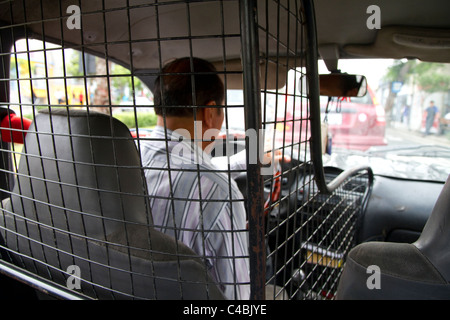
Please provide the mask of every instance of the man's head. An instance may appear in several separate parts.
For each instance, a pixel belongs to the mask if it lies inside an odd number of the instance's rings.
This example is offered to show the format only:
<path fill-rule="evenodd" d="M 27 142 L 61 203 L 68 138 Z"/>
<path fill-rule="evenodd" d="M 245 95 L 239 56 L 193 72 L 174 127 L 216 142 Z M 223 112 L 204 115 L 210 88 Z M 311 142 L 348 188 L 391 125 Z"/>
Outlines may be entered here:
<path fill-rule="evenodd" d="M 164 66 L 160 75 L 155 82 L 154 95 L 155 112 L 158 116 L 158 125 L 164 126 L 172 130 L 176 130 L 183 129 L 187 130 L 192 137 L 200 135 L 205 138 L 205 131 L 207 138 L 201 143 L 204 150 L 218 134 L 224 119 L 224 114 L 222 106 L 224 101 L 224 86 L 213 65 L 205 60 L 187 57 L 178 59 L 171 62 Z"/>
<path fill-rule="evenodd" d="M 165 65 L 161 71 L 161 75 L 155 80 L 154 93 L 155 113 L 160 116 L 193 117 L 194 106 L 204 107 L 210 105 L 222 105 L 224 98 L 224 86 L 214 66 L 210 63 L 202 59 L 191 57 L 185 57 L 173 61 Z"/>

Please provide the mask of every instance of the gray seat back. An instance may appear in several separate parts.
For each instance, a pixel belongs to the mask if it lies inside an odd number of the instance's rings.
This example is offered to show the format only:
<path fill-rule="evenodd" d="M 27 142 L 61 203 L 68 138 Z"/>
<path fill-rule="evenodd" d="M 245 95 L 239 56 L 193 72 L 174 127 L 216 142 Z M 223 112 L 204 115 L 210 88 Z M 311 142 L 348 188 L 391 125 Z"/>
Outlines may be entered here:
<path fill-rule="evenodd" d="M 202 261 L 189 248 L 152 228 L 151 212 L 146 195 L 146 186 L 136 146 L 127 127 L 119 121 L 107 115 L 93 112 L 60 110 L 38 114 L 26 138 L 15 185 L 10 198 L 5 200 L 0 215 L 0 232 L 10 257 L 18 266 L 64 286 L 80 284 L 80 291 L 89 297 L 101 299 L 125 298 L 148 299 L 222 299 L 222 294 L 210 277 Z M 72 270 L 76 270 L 81 279 L 72 277 Z"/>
<path fill-rule="evenodd" d="M 429 218 L 418 240 L 413 243 L 375 242 L 368 242 L 360 244 L 350 251 L 340 281 L 337 293 L 338 299 L 450 299 L 450 293 L 450 180 L 449 176 L 440 194 Z M 373 266 L 379 269 L 373 276 L 377 285 L 369 285 Z"/>
<path fill-rule="evenodd" d="M 418 240 L 414 244 L 428 259 L 449 283 L 450 281 L 450 201 L 450 175 L 438 198 L 438 199 L 428 220 Z"/>

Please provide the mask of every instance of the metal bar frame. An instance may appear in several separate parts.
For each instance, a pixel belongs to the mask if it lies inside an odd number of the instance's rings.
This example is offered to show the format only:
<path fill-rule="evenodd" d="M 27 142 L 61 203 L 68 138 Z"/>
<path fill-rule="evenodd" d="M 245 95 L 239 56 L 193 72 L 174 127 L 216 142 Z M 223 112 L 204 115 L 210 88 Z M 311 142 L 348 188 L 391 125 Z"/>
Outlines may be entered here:
<path fill-rule="evenodd" d="M 240 0 L 241 25 L 242 59 L 245 114 L 245 123 L 246 129 L 254 129 L 257 133 L 262 128 L 261 115 L 261 102 L 259 76 L 259 53 L 258 30 L 256 23 L 257 4 L 257 0 Z M 247 186 L 248 198 L 246 206 L 248 215 L 249 226 L 250 270 L 251 292 L 251 299 L 258 300 L 264 299 L 266 258 L 265 253 L 265 233 L 263 193 L 263 180 L 261 174 L 261 163 L 258 161 L 255 165 L 249 162 L 250 156 L 248 147 L 247 151 Z M 257 149 L 260 145 L 260 137 L 258 134 L 257 141 Z M 247 138 L 247 147 L 249 142 Z"/>

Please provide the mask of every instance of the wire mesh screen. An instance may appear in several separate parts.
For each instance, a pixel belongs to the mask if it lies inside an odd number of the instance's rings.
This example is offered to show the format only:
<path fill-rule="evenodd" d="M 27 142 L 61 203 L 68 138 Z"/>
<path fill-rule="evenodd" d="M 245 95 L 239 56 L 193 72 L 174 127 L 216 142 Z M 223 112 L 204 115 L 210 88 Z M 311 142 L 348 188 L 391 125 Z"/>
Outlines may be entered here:
<path fill-rule="evenodd" d="M 2 154 L 0 181 L 3 202 L 0 217 L 0 239 L 1 271 L 61 297 L 105 299 L 308 299 L 333 298 L 346 253 L 353 245 L 370 183 L 369 172 L 360 169 L 342 180 L 331 193 L 318 190 L 316 182 L 320 171 L 311 155 L 311 143 L 320 143 L 311 128 L 314 122 L 321 122 L 312 114 L 311 89 L 318 75 L 308 65 L 315 57 L 306 33 L 306 28 L 315 29 L 301 1 L 120 1 L 64 1 L 25 0 L 0 2 L 1 77 L 0 81 Z M 342 172 L 334 168 L 324 176 L 329 183 Z"/>
<path fill-rule="evenodd" d="M 320 106 L 313 104 L 313 82 L 307 77 L 314 77 L 314 72 L 309 63 L 316 58 L 310 47 L 314 45 L 308 37 L 308 28 L 313 29 L 313 24 L 308 19 L 308 11 L 301 2 L 259 2 L 258 28 L 260 43 L 259 57 L 263 65 L 271 67 L 273 71 L 267 71 L 261 80 L 262 96 L 262 125 L 270 134 L 270 150 L 281 157 L 272 174 L 264 176 L 266 226 L 265 239 L 267 256 L 266 287 L 273 291 L 267 294 L 267 299 L 332 299 L 337 288 L 339 277 L 347 252 L 355 243 L 355 237 L 370 183 L 370 173 L 364 169 L 356 170 L 341 181 L 336 189 L 319 190 L 316 181 L 323 178 L 325 185 L 333 180 L 342 172 L 333 168 L 326 168 L 325 175 L 321 175 L 321 163 L 316 163 L 311 147 L 314 143 L 319 145 L 320 153 L 325 153 L 326 141 L 317 140 L 313 132 L 313 125 L 320 125 L 320 121 L 312 111 Z M 271 86 L 270 76 L 275 77 L 276 86 Z M 319 128 L 320 132 L 327 127 Z"/>

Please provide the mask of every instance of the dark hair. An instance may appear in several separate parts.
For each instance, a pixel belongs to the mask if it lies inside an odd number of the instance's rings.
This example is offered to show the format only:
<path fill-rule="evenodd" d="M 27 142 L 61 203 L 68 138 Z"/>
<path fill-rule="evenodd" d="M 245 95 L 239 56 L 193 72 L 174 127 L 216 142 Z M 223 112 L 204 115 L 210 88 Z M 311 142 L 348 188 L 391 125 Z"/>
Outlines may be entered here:
<path fill-rule="evenodd" d="M 224 86 L 214 66 L 210 63 L 202 59 L 192 57 L 185 57 L 173 61 L 164 66 L 160 75 L 156 80 L 153 92 L 154 96 L 155 113 L 159 115 L 178 116 L 184 117 L 193 115 L 193 110 L 192 106 L 204 106 L 213 101 L 218 105 L 222 105 L 224 98 Z M 195 87 L 195 97 L 192 96 Z"/>

